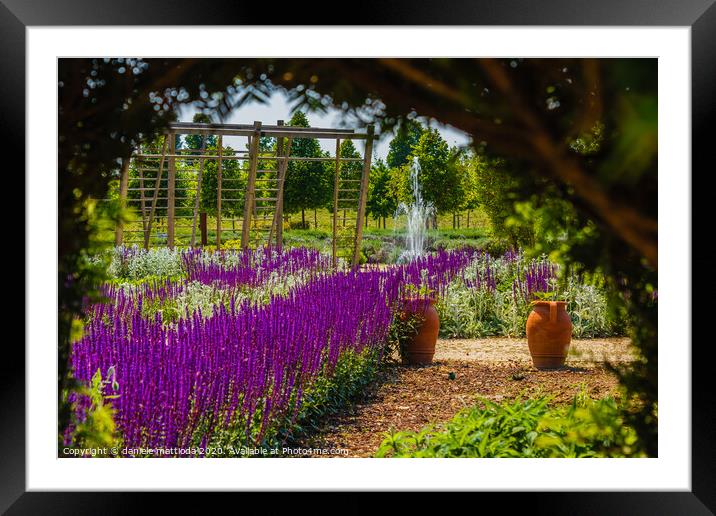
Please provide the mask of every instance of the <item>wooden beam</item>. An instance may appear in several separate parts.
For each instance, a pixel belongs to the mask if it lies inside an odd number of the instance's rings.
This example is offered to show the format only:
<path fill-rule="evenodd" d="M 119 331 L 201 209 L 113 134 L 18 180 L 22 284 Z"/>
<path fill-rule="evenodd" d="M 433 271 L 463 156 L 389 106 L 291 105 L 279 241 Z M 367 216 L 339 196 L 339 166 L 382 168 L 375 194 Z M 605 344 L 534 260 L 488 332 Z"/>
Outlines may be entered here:
<path fill-rule="evenodd" d="M 175 153 L 165 155 L 165 158 L 169 158 L 171 157 L 188 161 L 193 160 L 197 157 L 195 155 L 179 154 Z M 249 158 L 247 156 L 233 155 L 223 155 L 223 160 L 246 160 Z M 161 155 L 153 154 L 138 154 L 134 157 L 140 158 L 149 159 L 158 159 Z M 218 158 L 218 151 L 217 154 L 210 155 L 206 155 L 207 158 L 214 157 Z"/>
<path fill-rule="evenodd" d="M 337 246 L 336 242 L 337 234 L 338 200 L 339 181 L 340 169 L 340 150 L 341 140 L 336 138 L 335 166 L 334 181 L 333 205 L 332 228 L 332 262 L 333 268 L 337 268 Z"/>
<path fill-rule="evenodd" d="M 221 135 L 219 135 L 217 140 L 218 150 L 217 177 L 217 213 L 216 217 L 217 221 L 216 242 L 217 250 L 221 245 L 221 208 L 222 169 L 223 139 Z"/>
<path fill-rule="evenodd" d="M 258 161 L 259 145 L 261 134 L 261 121 L 254 121 L 254 130 L 249 147 L 250 165 L 244 207 L 244 214 L 242 228 L 242 240 L 241 244 L 243 250 L 249 246 L 250 227 L 251 217 L 253 210 L 253 205 L 255 194 L 256 173 Z"/>
<path fill-rule="evenodd" d="M 144 246 L 146 250 L 148 250 L 153 220 L 156 208 L 156 205 L 158 194 L 160 187 L 168 140 L 168 136 L 165 134 L 162 149 L 161 159 L 159 165 L 159 169 L 155 181 L 155 185 L 150 214 L 144 236 Z"/>
<path fill-rule="evenodd" d="M 175 211 L 175 189 L 176 167 L 175 158 L 170 156 L 168 166 L 167 202 L 167 245 L 170 249 L 174 249 Z M 173 133 L 169 133 L 168 138 L 170 139 L 169 144 L 169 151 L 170 155 L 175 154 L 176 141 L 176 137 Z"/>
<path fill-rule="evenodd" d="M 253 134 L 254 124 L 219 124 L 191 122 L 174 122 L 169 125 L 169 129 L 175 133 L 182 134 L 180 131 L 186 129 L 201 130 L 207 133 L 218 130 L 243 130 Z M 288 130 L 296 132 L 326 132 L 354 133 L 354 129 L 340 128 L 330 128 L 308 127 L 286 126 L 282 123 L 277 123 L 277 125 L 268 125 L 262 126 L 263 130 Z"/>
<path fill-rule="evenodd" d="M 274 228 L 276 232 L 276 247 L 280 252 L 282 248 L 282 241 L 283 225 L 282 221 L 283 201 L 283 189 L 288 156 L 290 155 L 291 142 L 291 138 L 288 139 L 287 145 L 285 151 L 283 138 L 280 137 L 276 139 L 276 158 L 284 157 L 284 159 L 276 162 L 277 172 L 276 197 L 276 201 L 273 218 L 267 241 L 270 246 Z M 277 127 L 284 127 L 284 120 L 278 120 Z"/>
<path fill-rule="evenodd" d="M 365 149 L 363 170 L 361 180 L 360 198 L 356 223 L 356 228 L 353 259 L 352 267 L 358 267 L 360 260 L 360 248 L 362 240 L 363 225 L 366 206 L 367 194 L 372 154 L 374 127 L 372 124 L 367 127 L 367 136 Z"/>
<path fill-rule="evenodd" d="M 192 227 L 191 244 L 193 248 L 195 245 L 197 222 L 197 216 L 199 211 L 200 203 L 202 180 L 205 157 L 204 159 L 207 138 L 202 138 L 202 142 L 200 152 L 200 161 L 197 179 L 196 193 L 194 206 Z M 205 245 L 204 241 L 202 239 L 202 244 Z M 204 239 L 204 234 L 201 238 Z"/>
<path fill-rule="evenodd" d="M 334 131 L 330 132 L 313 131 L 312 128 L 305 128 L 308 130 L 298 132 L 290 130 L 267 130 L 261 132 L 261 136 L 278 137 L 283 136 L 287 137 L 292 136 L 296 138 L 333 139 L 337 138 L 348 139 L 367 139 L 367 134 L 361 133 L 346 133 Z"/>
<path fill-rule="evenodd" d="M 277 175 L 277 190 L 276 195 L 277 199 L 271 227 L 267 241 L 270 247 L 271 244 L 272 235 L 275 227 L 276 233 L 276 247 L 280 252 L 282 248 L 282 233 L 283 225 L 281 220 L 283 199 L 282 184 L 279 172 Z M 276 157 L 278 158 L 282 156 L 284 151 L 284 139 L 281 137 L 276 138 Z M 284 125 L 284 120 L 277 120 L 277 127 L 282 128 Z M 278 171 L 283 162 L 277 160 L 276 165 Z M 285 153 L 290 155 L 290 150 Z"/>
<path fill-rule="evenodd" d="M 142 221 L 142 229 L 145 234 L 146 232 L 147 225 L 146 210 L 145 193 L 144 173 L 144 169 L 138 166 L 140 191 L 140 206 Z"/>
<path fill-rule="evenodd" d="M 332 162 L 336 158 L 330 157 L 305 157 L 291 156 L 290 161 L 325 162 Z M 165 159 L 171 157 L 188 161 L 195 159 L 195 156 L 174 153 L 165 155 Z M 250 160 L 249 155 L 241 156 L 223 154 L 223 160 Z M 159 159 L 160 154 L 136 154 L 135 158 L 152 159 Z M 259 156 L 259 161 L 275 161 L 283 159 L 282 157 L 272 156 Z M 341 162 L 362 162 L 364 158 L 341 158 Z M 288 135 L 294 138 L 301 138 L 306 137 L 302 134 Z M 205 158 L 218 157 L 218 154 L 206 154 Z M 145 170 L 154 170 L 148 168 Z M 285 138 L 289 136 L 281 136 Z M 254 134 L 252 133 L 249 138 Z"/>
<path fill-rule="evenodd" d="M 274 215 L 274 222 L 276 226 L 276 230 L 277 246 L 280 251 L 282 249 L 283 227 L 283 205 L 285 180 L 288 164 L 288 157 L 290 153 L 292 145 L 292 137 L 288 137 L 286 147 L 284 151 L 285 156 L 284 160 L 279 163 L 279 174 L 277 184 L 277 190 L 276 205 Z"/>
<path fill-rule="evenodd" d="M 119 221 L 117 223 L 115 234 L 115 245 L 118 246 L 122 245 L 123 241 L 123 224 L 122 217 L 127 204 L 128 183 L 129 177 L 129 170 L 130 158 L 123 158 L 120 176 L 120 185 L 119 196 L 121 212 Z"/>
<path fill-rule="evenodd" d="M 208 242 L 207 219 L 207 212 L 200 212 L 200 220 L 199 224 L 200 226 L 201 242 L 201 246 L 206 246 Z"/>
<path fill-rule="evenodd" d="M 368 136 L 363 133 L 357 133 L 349 131 L 343 132 L 339 129 L 333 129 L 329 130 L 309 127 L 298 130 L 289 128 L 281 129 L 278 128 L 262 130 L 259 136 L 277 137 L 281 136 L 286 137 L 290 136 L 306 138 L 327 139 L 334 139 L 339 137 L 345 139 L 364 139 Z M 253 137 L 254 131 L 250 129 L 212 128 L 212 129 L 186 127 L 172 129 L 181 134 L 217 135 L 236 136 L 242 136 Z"/>

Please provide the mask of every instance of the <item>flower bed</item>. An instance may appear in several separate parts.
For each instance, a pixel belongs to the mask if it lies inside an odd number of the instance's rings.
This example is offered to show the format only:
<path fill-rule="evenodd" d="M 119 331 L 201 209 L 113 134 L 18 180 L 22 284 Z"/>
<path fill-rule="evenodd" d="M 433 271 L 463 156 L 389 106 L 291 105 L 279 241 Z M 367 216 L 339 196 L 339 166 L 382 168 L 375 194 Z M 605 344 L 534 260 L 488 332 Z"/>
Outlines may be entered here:
<path fill-rule="evenodd" d="M 191 250 L 183 255 L 186 278 L 156 281 L 140 285 L 107 285 L 102 292 L 111 301 L 92 306 L 83 336 L 73 347 L 71 362 L 76 379 L 88 385 L 96 372 L 112 371 L 115 388 L 111 392 L 116 424 L 125 446 L 146 448 L 201 447 L 216 441 L 255 445 L 276 434 L 300 413 L 304 392 L 311 389 L 320 378 L 330 378 L 342 358 L 355 355 L 380 360 L 385 338 L 394 316 L 396 305 L 406 288 L 422 286 L 438 293 L 472 260 L 473 251 L 441 252 L 406 265 L 380 270 L 326 272 L 320 256 L 295 251 L 280 255 L 265 251 L 258 267 L 244 254 L 232 259 L 225 255 L 205 256 Z M 211 304 L 211 311 L 187 307 L 168 316 L 167 307 L 199 283 L 224 294 L 220 302 Z M 303 277 L 281 294 L 271 293 L 265 302 L 236 296 L 245 287 L 263 288 L 276 273 Z M 87 417 L 87 404 L 75 395 L 78 422 Z"/>

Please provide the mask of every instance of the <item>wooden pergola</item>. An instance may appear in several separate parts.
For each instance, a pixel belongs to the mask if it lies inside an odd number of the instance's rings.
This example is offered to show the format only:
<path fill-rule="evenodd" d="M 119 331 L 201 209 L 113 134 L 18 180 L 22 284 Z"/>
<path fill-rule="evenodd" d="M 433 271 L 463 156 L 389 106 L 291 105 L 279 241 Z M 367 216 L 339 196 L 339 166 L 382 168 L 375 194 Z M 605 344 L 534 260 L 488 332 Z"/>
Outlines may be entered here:
<path fill-rule="evenodd" d="M 200 197 L 207 164 L 215 162 L 216 178 L 216 246 L 222 246 L 222 232 L 235 231 L 235 216 L 232 220 L 232 230 L 224 226 L 222 203 L 244 202 L 241 220 L 241 248 L 263 245 L 282 247 L 284 185 L 289 161 L 330 162 L 335 163 L 333 181 L 332 254 L 334 267 L 340 250 L 345 250 L 352 258 L 352 266 L 357 266 L 359 261 L 375 127 L 369 125 L 366 133 L 358 133 L 351 129 L 290 127 L 279 120 L 276 125 L 264 125 L 258 121 L 251 124 L 172 123 L 164 134 L 160 151 L 149 153 L 139 149 L 123 162 L 119 187 L 120 205 L 138 208 L 142 223 L 141 229 L 126 229 L 121 223 L 116 226 L 115 244 L 120 245 L 132 242 L 132 234 L 141 237 L 135 243 L 142 242 L 145 249 L 149 248 L 153 238 L 173 249 L 175 245 L 177 228 L 184 222 L 190 222 L 189 246 L 197 246 L 197 228 L 200 234 L 200 245 L 208 245 L 207 214 L 200 209 Z M 334 157 L 298 157 L 290 155 L 292 143 L 298 138 L 333 139 L 336 145 Z M 365 150 L 362 158 L 340 158 L 341 141 L 348 140 L 365 139 Z M 231 160 L 248 162 L 248 168 L 242 167 L 247 174 L 245 187 L 240 187 L 243 179 L 222 177 L 222 168 Z M 184 148 L 176 149 L 176 135 L 201 135 L 203 143 L 199 149 Z M 248 138 L 248 150 L 224 151 L 224 136 L 242 136 Z M 360 177 L 346 177 L 341 165 L 347 162 L 362 162 Z M 338 213 L 355 210 L 355 226 L 338 226 Z M 260 137 L 276 138 L 275 153 L 260 152 Z M 166 222 L 166 241 L 162 242 L 153 224 Z M 192 201 L 194 206 L 180 205 L 185 215 L 177 215 L 177 201 Z M 208 150 L 206 144 L 208 136 L 216 136 L 216 149 Z M 177 165 L 181 163 L 182 177 L 177 179 Z M 166 201 L 166 206 L 158 207 L 158 201 Z"/>

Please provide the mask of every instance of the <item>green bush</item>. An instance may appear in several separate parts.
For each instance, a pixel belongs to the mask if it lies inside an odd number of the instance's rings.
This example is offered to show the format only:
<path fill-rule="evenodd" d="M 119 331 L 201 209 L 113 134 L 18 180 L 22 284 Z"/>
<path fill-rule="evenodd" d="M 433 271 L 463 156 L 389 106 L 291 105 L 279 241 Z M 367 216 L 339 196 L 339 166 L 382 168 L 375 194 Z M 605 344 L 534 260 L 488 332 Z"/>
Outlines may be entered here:
<path fill-rule="evenodd" d="M 495 457 L 508 458 L 513 457 L 532 458 L 555 457 L 626 457 L 641 456 L 636 450 L 636 435 L 633 429 L 624 424 L 624 412 L 611 397 L 594 401 L 582 394 L 575 397 L 570 406 L 550 408 L 549 398 L 544 397 L 497 404 L 487 400 L 482 401 L 483 406 L 474 406 L 460 412 L 442 428 L 427 427 L 418 432 L 407 431 L 388 433 L 376 453 L 375 457 Z"/>
<path fill-rule="evenodd" d="M 107 271 L 110 278 L 136 280 L 152 276 L 163 277 L 179 276 L 184 272 L 180 250 L 161 247 L 145 250 L 135 245 L 131 248 L 120 246 L 113 248 L 111 252 L 111 261 Z"/>
<path fill-rule="evenodd" d="M 386 236 L 364 235 L 362 242 L 362 251 L 366 256 L 368 263 L 391 263 L 395 262 L 400 251 L 395 242 L 395 239 L 391 236 Z"/>

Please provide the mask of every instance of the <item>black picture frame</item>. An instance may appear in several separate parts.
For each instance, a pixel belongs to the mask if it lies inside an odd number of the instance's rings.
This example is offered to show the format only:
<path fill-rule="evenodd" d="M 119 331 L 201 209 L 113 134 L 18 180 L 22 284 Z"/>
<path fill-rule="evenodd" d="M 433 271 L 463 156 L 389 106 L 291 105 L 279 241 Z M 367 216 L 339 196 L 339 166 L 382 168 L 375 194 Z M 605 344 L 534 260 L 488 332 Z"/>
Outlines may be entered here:
<path fill-rule="evenodd" d="M 50 25 L 238 25 L 261 24 L 443 25 L 658 26 L 691 26 L 692 114 L 692 168 L 703 173 L 713 170 L 712 146 L 708 129 L 713 128 L 716 85 L 716 11 L 713 0 L 604 0 L 595 3 L 582 0 L 555 0 L 539 2 L 532 0 L 448 1 L 429 3 L 403 0 L 396 2 L 362 2 L 350 16 L 337 16 L 338 20 L 321 18 L 321 13 L 338 13 L 334 4 L 313 2 L 310 11 L 275 9 L 267 16 L 264 3 L 240 3 L 223 0 L 196 3 L 188 0 L 163 0 L 155 2 L 90 0 L 0 0 L 0 115 L 0 139 L 8 148 L 25 149 L 25 30 L 27 26 Z M 692 488 L 691 492 L 481 493 L 473 496 L 483 508 L 493 504 L 496 497 L 508 498 L 510 512 L 524 506 L 533 513 L 600 514 L 713 514 L 716 510 L 716 425 L 708 351 L 712 340 L 704 339 L 701 345 L 692 347 Z M 147 493 L 50 493 L 26 492 L 25 437 L 25 352 L 8 338 L 3 355 L 0 398 L 1 419 L 0 434 L 0 509 L 8 514 L 113 514 L 142 512 L 149 502 Z M 692 188 L 693 207 L 712 205 L 710 189 Z M 709 305 L 692 299 L 692 321 L 708 320 Z M 340 505 L 355 511 L 372 510 L 371 505 L 358 502 L 355 495 L 346 495 Z M 185 495 L 160 495 L 167 513 L 171 505 L 187 507 Z M 692 269 L 713 267 L 706 256 L 697 256 L 692 250 Z M 214 495 L 202 505 L 206 513 L 213 506 L 227 501 Z M 20 153 L 16 169 L 25 166 L 24 155 Z M 414 497 L 421 504 L 424 497 Z M 691 343 L 670 343 L 685 346 Z"/>

